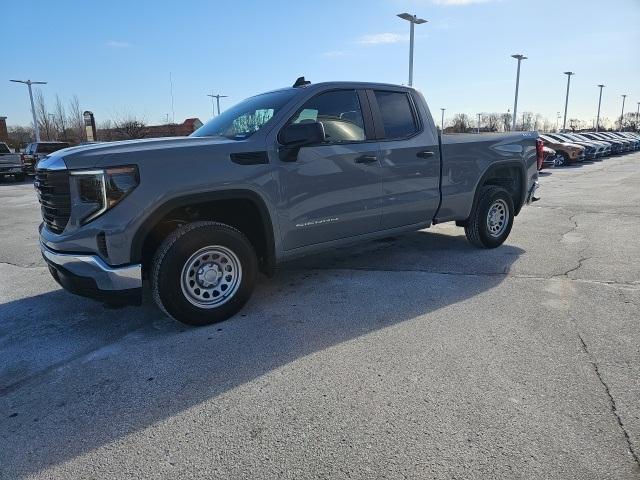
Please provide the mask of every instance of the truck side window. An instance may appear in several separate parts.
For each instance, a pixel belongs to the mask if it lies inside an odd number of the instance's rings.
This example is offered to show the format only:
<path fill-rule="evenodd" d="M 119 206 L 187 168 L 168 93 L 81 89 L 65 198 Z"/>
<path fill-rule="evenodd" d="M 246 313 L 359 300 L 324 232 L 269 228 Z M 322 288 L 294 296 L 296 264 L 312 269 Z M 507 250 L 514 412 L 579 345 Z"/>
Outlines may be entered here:
<path fill-rule="evenodd" d="M 306 122 L 320 122 L 324 125 L 327 143 L 365 141 L 364 120 L 356 90 L 337 90 L 323 93 L 316 96 L 307 101 L 303 106 L 293 117 L 290 122 L 294 124 Z"/>
<path fill-rule="evenodd" d="M 385 91 L 376 90 L 374 93 L 381 113 L 385 134 L 385 138 L 389 139 L 400 138 L 405 138 L 417 132 L 418 128 L 412 106 L 407 94 L 403 92 Z"/>

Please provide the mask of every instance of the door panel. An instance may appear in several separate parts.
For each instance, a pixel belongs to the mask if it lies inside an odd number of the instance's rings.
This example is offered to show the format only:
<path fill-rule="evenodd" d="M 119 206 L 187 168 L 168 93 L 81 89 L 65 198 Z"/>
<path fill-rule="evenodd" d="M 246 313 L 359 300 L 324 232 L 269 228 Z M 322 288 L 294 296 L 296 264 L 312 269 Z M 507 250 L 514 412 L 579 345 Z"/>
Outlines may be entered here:
<path fill-rule="evenodd" d="M 381 213 L 380 204 L 382 193 L 382 184 L 380 176 L 380 164 L 378 160 L 372 161 L 378 154 L 378 145 L 375 141 L 351 144 L 310 146 L 299 150 L 297 161 L 282 163 L 279 172 L 284 202 L 281 209 L 281 223 L 284 246 L 286 250 L 375 231 L 379 228 Z"/>
<path fill-rule="evenodd" d="M 440 168 L 440 154 L 438 145 L 424 145 L 417 138 L 416 141 L 388 142 L 382 142 L 380 159 L 382 167 L 383 191 L 383 211 L 381 225 L 381 229 L 424 222 L 432 219 L 438 207 L 440 198 L 439 186 Z M 424 152 L 433 152 L 433 156 L 417 156 Z"/>
<path fill-rule="evenodd" d="M 440 154 L 438 140 L 431 125 L 427 125 L 420 119 L 431 119 L 427 111 L 418 111 L 421 102 L 415 102 L 413 97 L 404 90 L 373 90 L 368 92 L 377 135 L 380 139 L 380 157 L 383 186 L 383 196 L 381 229 L 385 229 L 430 221 L 436 212 L 440 201 Z"/>

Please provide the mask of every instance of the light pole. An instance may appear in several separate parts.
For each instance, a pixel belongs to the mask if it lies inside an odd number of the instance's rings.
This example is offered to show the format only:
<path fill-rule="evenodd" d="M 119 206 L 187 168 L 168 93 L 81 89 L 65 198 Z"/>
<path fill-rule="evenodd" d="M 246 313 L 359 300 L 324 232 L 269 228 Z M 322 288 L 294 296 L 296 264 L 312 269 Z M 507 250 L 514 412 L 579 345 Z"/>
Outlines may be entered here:
<path fill-rule="evenodd" d="M 213 101 L 214 97 L 216 99 L 218 115 L 220 115 L 220 98 L 226 98 L 229 96 L 217 94 L 216 95 L 210 94 L 208 94 L 206 95 L 212 98 L 212 112 L 215 117 L 215 112 L 213 108 Z"/>
<path fill-rule="evenodd" d="M 515 94 L 514 109 L 512 127 L 512 131 L 515 131 L 516 127 L 517 109 L 518 97 L 519 85 L 520 73 L 521 61 L 527 59 L 527 57 L 521 54 L 515 54 L 511 57 L 518 60 Z"/>
<path fill-rule="evenodd" d="M 600 90 L 599 95 L 598 109 L 596 123 L 596 132 L 600 131 L 599 130 L 599 121 L 601 108 L 602 90 L 605 86 L 606 85 L 600 84 L 596 86 L 598 86 Z"/>
<path fill-rule="evenodd" d="M 640 131 L 640 102 L 638 102 L 638 106 L 636 116 L 636 130 Z"/>
<path fill-rule="evenodd" d="M 567 77 L 567 85 L 566 96 L 564 114 L 563 126 L 563 130 L 567 129 L 566 128 L 567 113 L 568 105 L 569 94 L 570 84 L 570 77 L 576 73 L 572 72 L 568 71 L 563 73 L 568 76 Z"/>
<path fill-rule="evenodd" d="M 48 82 L 34 81 L 28 80 L 24 81 L 20 80 L 9 80 L 12 82 L 27 84 L 30 98 L 31 109 L 33 120 L 34 129 L 36 142 L 40 142 L 40 135 L 38 123 L 36 117 L 32 91 L 31 85 L 36 84 L 45 84 Z"/>
<path fill-rule="evenodd" d="M 414 39 L 414 25 L 419 24 L 427 23 L 427 20 L 419 18 L 415 15 L 412 15 L 408 13 L 402 13 L 397 15 L 400 18 L 406 20 L 410 22 L 410 41 L 409 64 L 409 75 L 408 86 L 412 86 L 413 80 L 413 61 Z"/>
<path fill-rule="evenodd" d="M 481 113 L 478 113 L 477 115 L 478 119 L 477 126 L 477 133 L 480 133 L 480 127 L 481 117 Z"/>
<path fill-rule="evenodd" d="M 561 116 L 560 112 L 557 112 L 556 125 L 556 133 L 558 132 L 559 124 L 559 120 L 561 117 Z"/>
<path fill-rule="evenodd" d="M 445 108 L 441 108 L 441 130 L 443 133 L 444 129 L 444 116 Z M 640 106 L 640 101 L 639 104 Z"/>
<path fill-rule="evenodd" d="M 624 94 L 622 96 L 623 100 L 622 105 L 622 110 L 620 120 L 620 129 L 622 132 L 623 128 L 623 123 L 624 109 L 626 97 L 628 95 Z"/>

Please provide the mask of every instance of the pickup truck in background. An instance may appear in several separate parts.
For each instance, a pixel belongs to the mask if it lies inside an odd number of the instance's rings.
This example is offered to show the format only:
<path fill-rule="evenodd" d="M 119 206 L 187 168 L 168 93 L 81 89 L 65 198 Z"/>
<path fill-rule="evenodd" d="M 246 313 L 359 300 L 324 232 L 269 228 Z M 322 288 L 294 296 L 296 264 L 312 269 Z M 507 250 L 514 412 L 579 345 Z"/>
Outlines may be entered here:
<path fill-rule="evenodd" d="M 26 174 L 34 174 L 38 161 L 50 154 L 70 146 L 70 144 L 66 142 L 52 141 L 44 141 L 42 142 L 34 142 L 27 145 L 23 158 L 23 162 Z"/>
<path fill-rule="evenodd" d="M 44 221 L 40 228 L 41 251 L 54 278 L 69 291 L 109 302 L 139 303 L 143 281 L 148 282 L 155 302 L 167 315 L 190 325 L 203 325 L 227 319 L 240 309 L 250 297 L 259 271 L 272 276 L 278 264 L 293 258 L 351 243 L 422 229 L 441 222 L 453 222 L 463 228 L 470 243 L 481 248 L 496 248 L 505 241 L 521 208 L 534 199 L 544 149 L 535 132 L 440 135 L 422 95 L 410 87 L 372 83 L 338 82 L 311 84 L 300 77 L 294 86 L 251 97 L 217 116 L 188 137 L 151 139 L 80 146 L 55 152 L 39 162 L 35 182 Z"/>
<path fill-rule="evenodd" d="M 21 155 L 20 153 L 13 153 L 6 143 L 0 141 L 0 179 L 4 179 L 8 176 L 12 176 L 15 180 L 20 181 L 24 180 L 25 176 Z"/>

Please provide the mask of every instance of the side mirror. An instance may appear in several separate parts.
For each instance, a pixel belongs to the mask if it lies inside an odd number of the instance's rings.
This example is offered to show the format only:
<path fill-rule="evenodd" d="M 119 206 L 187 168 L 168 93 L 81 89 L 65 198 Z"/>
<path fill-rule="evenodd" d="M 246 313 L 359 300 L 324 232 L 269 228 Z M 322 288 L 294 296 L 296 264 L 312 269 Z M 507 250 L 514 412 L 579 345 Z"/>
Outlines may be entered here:
<path fill-rule="evenodd" d="M 321 143 L 325 141 L 325 132 L 323 124 L 319 122 L 305 122 L 307 123 L 291 124 L 284 127 L 279 136 L 280 142 L 284 145 L 294 147 L 299 147 Z"/>

